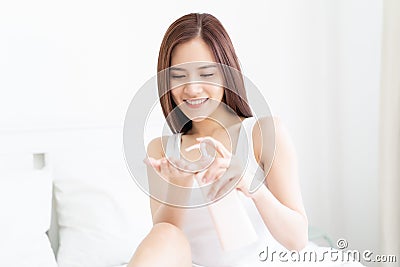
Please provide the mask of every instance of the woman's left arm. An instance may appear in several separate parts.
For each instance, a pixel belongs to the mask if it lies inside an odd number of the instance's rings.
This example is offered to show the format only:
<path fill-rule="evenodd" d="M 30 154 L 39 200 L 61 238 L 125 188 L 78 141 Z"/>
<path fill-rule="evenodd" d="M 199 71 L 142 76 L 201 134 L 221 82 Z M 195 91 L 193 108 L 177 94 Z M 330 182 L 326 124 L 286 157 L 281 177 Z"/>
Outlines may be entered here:
<path fill-rule="evenodd" d="M 254 202 L 266 226 L 277 241 L 290 250 L 300 250 L 305 247 L 308 241 L 308 222 L 302 199 L 298 175 L 297 162 L 295 150 L 287 130 L 277 118 L 261 118 L 254 128 L 253 133 L 254 143 L 254 147 L 262 147 L 262 151 L 256 152 L 256 157 L 264 168 L 264 172 L 266 176 L 264 184 L 257 191 L 250 195 Z M 271 146 L 271 140 L 275 140 L 275 146 Z M 275 154 L 271 149 L 275 148 Z M 271 155 L 274 155 L 273 160 Z"/>

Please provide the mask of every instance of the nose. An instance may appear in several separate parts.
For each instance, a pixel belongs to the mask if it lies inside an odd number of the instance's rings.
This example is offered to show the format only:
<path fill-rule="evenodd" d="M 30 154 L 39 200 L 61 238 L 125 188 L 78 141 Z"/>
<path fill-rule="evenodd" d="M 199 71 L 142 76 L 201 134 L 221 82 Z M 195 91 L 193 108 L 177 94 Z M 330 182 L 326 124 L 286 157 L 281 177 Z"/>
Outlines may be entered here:
<path fill-rule="evenodd" d="M 199 83 L 193 82 L 195 83 L 189 83 L 184 86 L 184 93 L 190 96 L 197 96 L 201 94 L 203 90 L 202 85 Z"/>

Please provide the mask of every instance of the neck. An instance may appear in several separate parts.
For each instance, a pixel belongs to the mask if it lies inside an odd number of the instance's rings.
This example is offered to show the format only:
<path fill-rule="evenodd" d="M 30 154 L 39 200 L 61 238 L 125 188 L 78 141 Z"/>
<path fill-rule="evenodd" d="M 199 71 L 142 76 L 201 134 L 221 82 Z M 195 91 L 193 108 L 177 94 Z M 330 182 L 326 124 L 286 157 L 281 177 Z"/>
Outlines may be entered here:
<path fill-rule="evenodd" d="M 224 106 L 219 106 L 216 111 L 207 118 L 200 121 L 192 121 L 192 129 L 187 133 L 202 136 L 212 136 L 216 132 L 220 130 L 225 130 L 235 124 L 241 122 L 243 118 L 240 117 L 231 111 L 227 110 Z"/>

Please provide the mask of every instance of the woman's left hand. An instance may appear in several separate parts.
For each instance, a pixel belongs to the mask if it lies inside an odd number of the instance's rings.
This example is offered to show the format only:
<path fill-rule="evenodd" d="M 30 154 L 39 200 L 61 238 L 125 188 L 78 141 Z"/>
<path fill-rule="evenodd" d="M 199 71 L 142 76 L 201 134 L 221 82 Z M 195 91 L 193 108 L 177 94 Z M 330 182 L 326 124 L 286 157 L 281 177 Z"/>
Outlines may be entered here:
<path fill-rule="evenodd" d="M 195 177 L 201 186 L 202 185 L 212 183 L 212 185 L 207 193 L 207 196 L 211 201 L 216 199 L 233 189 L 237 189 L 243 192 L 246 196 L 250 197 L 249 189 L 248 191 L 249 185 L 242 177 L 244 173 L 244 165 L 236 155 L 234 155 L 220 142 L 211 137 L 204 137 L 202 138 L 196 138 L 200 143 L 185 149 L 188 151 L 197 148 L 201 148 L 203 142 L 211 146 L 221 157 L 217 157 L 215 152 L 215 156 L 208 168 L 202 171 L 197 173 Z M 205 149 L 201 149 L 203 158 L 205 153 L 209 154 Z"/>

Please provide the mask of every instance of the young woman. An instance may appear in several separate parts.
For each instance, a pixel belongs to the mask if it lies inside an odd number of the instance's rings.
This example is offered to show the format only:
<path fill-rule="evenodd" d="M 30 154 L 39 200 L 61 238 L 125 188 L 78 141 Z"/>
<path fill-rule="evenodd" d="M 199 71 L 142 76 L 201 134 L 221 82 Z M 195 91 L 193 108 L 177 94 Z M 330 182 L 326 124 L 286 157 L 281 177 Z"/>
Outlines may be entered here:
<path fill-rule="evenodd" d="M 159 91 L 162 108 L 173 135 L 154 139 L 148 146 L 148 181 L 156 180 L 160 177 L 178 186 L 188 188 L 192 187 L 195 179 L 204 183 L 214 183 L 211 196 L 215 198 L 222 189 L 233 184 L 240 193 L 242 202 L 257 233 L 258 239 L 254 244 L 232 252 L 223 251 L 207 207 L 185 209 L 151 198 L 150 202 L 154 228 L 135 253 L 130 266 L 185 266 L 245 266 L 266 266 L 259 260 L 259 254 L 266 246 L 277 247 L 281 245 L 290 250 L 302 250 L 308 242 L 308 223 L 300 191 L 295 150 L 286 129 L 278 119 L 269 117 L 255 119 L 248 104 L 243 80 L 236 80 L 227 88 L 226 72 L 219 68 L 218 64 L 240 71 L 240 65 L 233 46 L 228 34 L 220 22 L 211 14 L 188 14 L 178 19 L 168 28 L 161 45 L 158 61 L 158 72 L 165 74 L 166 79 L 159 78 Z M 232 177 L 238 182 L 232 183 L 232 179 L 223 179 L 224 175 L 240 160 L 239 146 L 249 145 L 250 164 L 255 164 L 263 168 L 266 179 L 263 185 L 253 193 L 249 193 L 249 183 L 239 177 Z M 183 160 L 195 161 L 202 156 L 198 148 L 200 142 L 210 141 L 215 147 L 216 157 L 211 164 L 204 170 L 196 172 L 185 171 Z M 212 79 L 212 82 L 192 82 L 194 76 L 202 80 Z M 182 195 L 178 198 L 183 202 L 190 197 L 190 191 L 187 195 Z M 271 140 L 274 140 L 274 158 L 271 157 Z M 250 134 L 244 136 L 244 127 Z M 240 176 L 240 171 L 235 173 Z"/>

